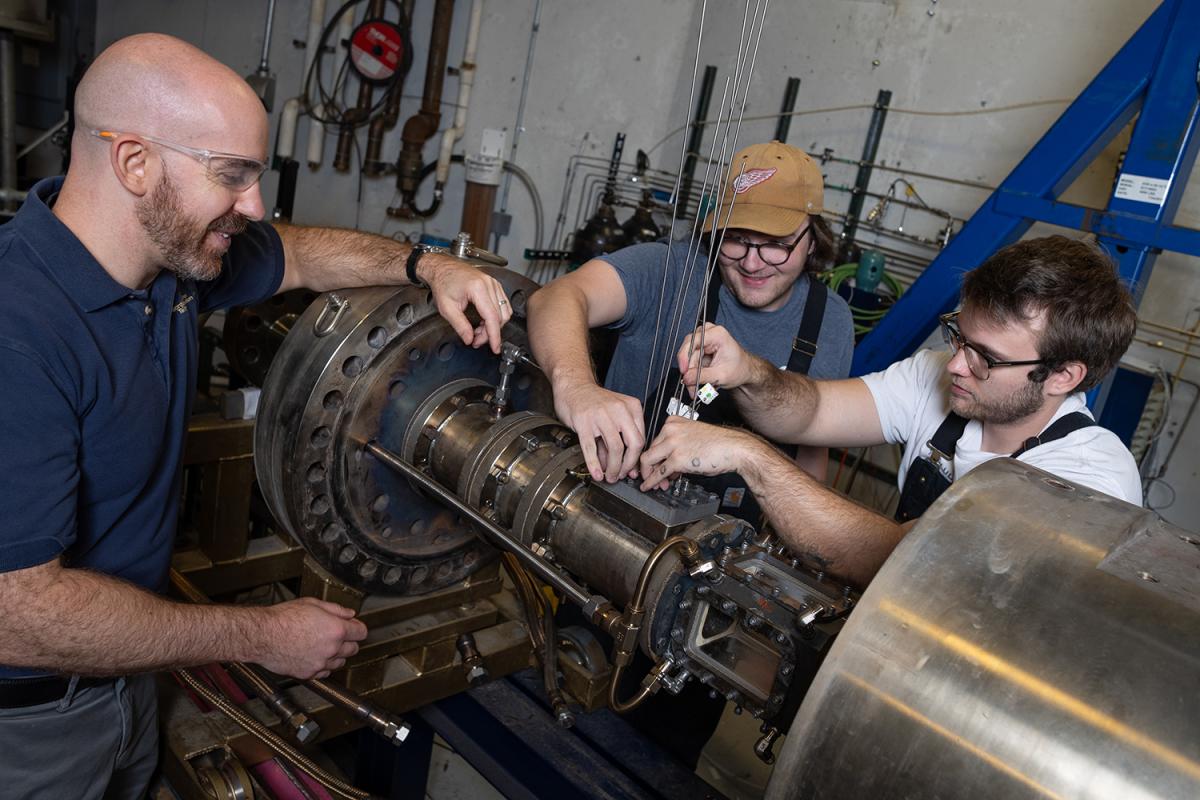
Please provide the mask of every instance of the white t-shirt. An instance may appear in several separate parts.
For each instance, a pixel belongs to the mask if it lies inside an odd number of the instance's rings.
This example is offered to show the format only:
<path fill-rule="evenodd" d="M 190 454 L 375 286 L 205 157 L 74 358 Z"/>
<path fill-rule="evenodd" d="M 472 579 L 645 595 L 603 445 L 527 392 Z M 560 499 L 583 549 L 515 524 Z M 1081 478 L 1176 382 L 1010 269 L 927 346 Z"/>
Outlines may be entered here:
<path fill-rule="evenodd" d="M 905 360 L 895 363 L 884 371 L 861 376 L 873 396 L 886 442 L 905 444 L 898 476 L 902 488 L 908 468 L 917 457 L 930 455 L 928 443 L 951 409 L 948 402 L 950 377 L 946 367 L 951 354 L 945 351 L 923 350 Z M 1057 440 L 1042 444 L 1023 453 L 1018 460 L 1068 480 L 1137 505 L 1142 503 L 1141 481 L 1134 457 L 1116 435 L 1099 425 L 1093 425 L 1073 432 Z M 1012 455 L 987 452 L 981 449 L 982 423 L 970 419 L 957 445 L 952 469 L 943 462 L 940 467 L 947 479 L 964 476 L 973 468 L 990 459 Z M 1083 393 L 1075 393 L 1065 400 L 1050 422 L 1079 410 L 1091 417 Z"/>

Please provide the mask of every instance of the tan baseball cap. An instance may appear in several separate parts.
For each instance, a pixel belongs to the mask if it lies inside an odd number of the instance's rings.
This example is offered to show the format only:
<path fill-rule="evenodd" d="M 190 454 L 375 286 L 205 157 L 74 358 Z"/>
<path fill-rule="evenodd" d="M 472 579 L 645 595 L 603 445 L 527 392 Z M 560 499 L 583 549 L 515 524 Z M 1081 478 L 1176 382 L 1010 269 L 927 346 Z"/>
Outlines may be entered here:
<path fill-rule="evenodd" d="M 725 226 L 732 229 L 744 229 L 770 236 L 785 236 L 798 230 L 809 214 L 820 214 L 823 210 L 823 177 L 816 163 L 802 150 L 777 141 L 752 145 L 736 153 L 731 163 L 725 195 L 721 208 L 706 218 L 702 230 L 706 232 Z"/>

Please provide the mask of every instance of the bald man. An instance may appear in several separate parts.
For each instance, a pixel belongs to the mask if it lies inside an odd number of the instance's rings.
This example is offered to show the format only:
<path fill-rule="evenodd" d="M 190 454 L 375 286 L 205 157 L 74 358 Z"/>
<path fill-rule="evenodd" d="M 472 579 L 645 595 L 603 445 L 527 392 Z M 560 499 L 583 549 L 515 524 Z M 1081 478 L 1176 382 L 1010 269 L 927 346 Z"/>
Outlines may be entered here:
<path fill-rule="evenodd" d="M 350 609 L 308 598 L 266 607 L 191 606 L 162 598 L 176 527 L 183 441 L 197 369 L 197 314 L 217 308 L 259 302 L 276 293 L 303 286 L 318 291 L 351 286 L 405 283 L 409 245 L 356 232 L 266 224 L 258 180 L 266 167 L 268 122 L 258 97 L 237 74 L 183 41 L 160 35 L 139 35 L 116 42 L 99 56 L 78 87 L 69 174 L 37 184 L 13 221 L 0 229 L 0 504 L 0 792 L 11 797 L 143 797 L 158 754 L 153 671 L 217 661 L 257 662 L 275 673 L 302 678 L 327 675 L 355 653 L 367 630 Z M 439 309 L 468 345 L 500 348 L 500 329 L 511 313 L 499 283 L 454 259 L 425 253 L 415 263 L 415 275 L 433 291 Z M 483 323 L 474 329 L 463 312 L 474 306 Z"/>

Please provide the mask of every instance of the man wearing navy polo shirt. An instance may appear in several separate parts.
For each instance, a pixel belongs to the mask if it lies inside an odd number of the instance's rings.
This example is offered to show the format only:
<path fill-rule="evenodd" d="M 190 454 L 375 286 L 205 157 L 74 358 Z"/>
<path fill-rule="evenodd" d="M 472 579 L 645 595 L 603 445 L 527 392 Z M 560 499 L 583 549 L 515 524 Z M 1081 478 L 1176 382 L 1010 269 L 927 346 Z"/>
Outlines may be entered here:
<path fill-rule="evenodd" d="M 152 671 L 225 660 L 256 662 L 275 672 L 300 678 L 328 675 L 356 651 L 367 630 L 349 609 L 310 598 L 260 608 L 184 605 L 162 598 L 176 526 L 183 441 L 197 369 L 197 314 L 217 308 L 256 302 L 300 285 L 320 291 L 346 286 L 403 283 L 409 246 L 355 232 L 266 225 L 258 180 L 266 166 L 268 122 L 257 96 L 237 74 L 188 44 L 161 35 L 140 35 L 119 41 L 100 55 L 78 86 L 71 166 L 65 178 L 39 182 L 14 220 L 0 230 L 0 587 L 0 795 L 15 797 L 143 797 L 158 754 Z M 468 344 L 499 347 L 499 331 L 510 312 L 500 284 L 453 259 L 426 254 L 416 266 L 416 276 L 431 287 L 441 311 Z M 484 322 L 474 329 L 463 313 L 473 305 Z"/>

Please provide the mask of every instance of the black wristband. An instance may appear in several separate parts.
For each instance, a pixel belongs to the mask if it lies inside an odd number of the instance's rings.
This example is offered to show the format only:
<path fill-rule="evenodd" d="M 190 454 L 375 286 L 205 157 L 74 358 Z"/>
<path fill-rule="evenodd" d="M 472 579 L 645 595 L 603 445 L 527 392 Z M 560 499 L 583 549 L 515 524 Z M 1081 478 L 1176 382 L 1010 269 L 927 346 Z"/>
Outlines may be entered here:
<path fill-rule="evenodd" d="M 428 285 L 418 277 L 416 270 L 417 264 L 421 255 L 431 250 L 425 245 L 419 244 L 413 246 L 406 262 L 406 275 L 410 284 L 419 288 L 428 288 Z"/>

